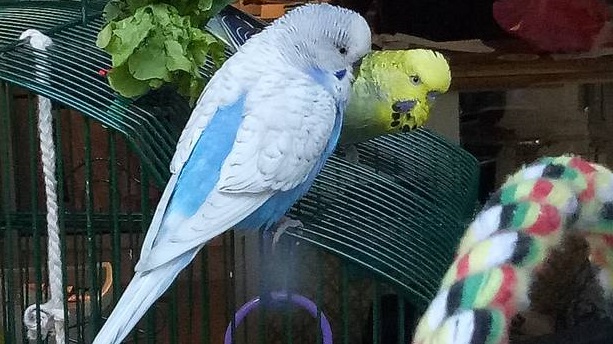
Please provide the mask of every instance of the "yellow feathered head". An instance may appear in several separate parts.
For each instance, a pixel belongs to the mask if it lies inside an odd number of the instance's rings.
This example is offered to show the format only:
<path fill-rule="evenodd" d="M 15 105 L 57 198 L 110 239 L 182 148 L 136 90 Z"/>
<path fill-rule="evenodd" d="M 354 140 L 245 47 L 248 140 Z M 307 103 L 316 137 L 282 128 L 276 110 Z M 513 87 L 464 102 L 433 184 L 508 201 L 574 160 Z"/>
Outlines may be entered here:
<path fill-rule="evenodd" d="M 425 123 L 429 116 L 432 104 L 438 95 L 448 91 L 451 81 L 451 75 L 448 62 L 442 54 L 431 50 L 423 49 L 411 49 L 413 50 L 383 51 L 376 51 L 366 56 L 361 65 L 357 74 L 356 83 L 352 97 L 362 98 L 377 102 L 376 121 L 381 125 L 385 124 L 385 132 L 408 131 L 421 126 Z"/>

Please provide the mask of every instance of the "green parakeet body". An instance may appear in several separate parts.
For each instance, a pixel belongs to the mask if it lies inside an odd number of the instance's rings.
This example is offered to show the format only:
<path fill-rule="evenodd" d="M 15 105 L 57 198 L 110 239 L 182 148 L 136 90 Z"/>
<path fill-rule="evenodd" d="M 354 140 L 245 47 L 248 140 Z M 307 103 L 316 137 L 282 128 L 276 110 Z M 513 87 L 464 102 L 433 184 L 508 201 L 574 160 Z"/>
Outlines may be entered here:
<path fill-rule="evenodd" d="M 429 117 L 431 108 L 436 96 L 446 92 L 449 88 L 451 80 L 451 75 L 448 63 L 442 54 L 431 50 L 421 49 L 385 51 L 374 51 L 364 58 L 356 74 L 349 103 L 346 112 L 340 144 L 347 145 L 364 141 L 381 135 L 411 130 L 423 125 Z"/>

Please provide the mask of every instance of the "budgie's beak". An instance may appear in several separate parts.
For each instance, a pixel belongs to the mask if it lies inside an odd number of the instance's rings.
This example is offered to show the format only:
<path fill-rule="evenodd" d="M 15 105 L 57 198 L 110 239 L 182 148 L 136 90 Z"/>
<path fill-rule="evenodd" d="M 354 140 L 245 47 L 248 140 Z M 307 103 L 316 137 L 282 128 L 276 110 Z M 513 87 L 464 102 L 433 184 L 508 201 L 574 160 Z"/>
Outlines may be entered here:
<path fill-rule="evenodd" d="M 414 129 L 416 124 L 412 114 L 412 110 L 414 109 L 417 104 L 417 100 L 397 100 L 392 105 L 392 111 L 393 109 L 392 117 L 393 121 L 391 125 L 393 127 L 399 127 L 402 132 L 408 132 Z"/>
<path fill-rule="evenodd" d="M 403 113 L 407 113 L 411 111 L 415 106 L 416 105 L 416 101 L 412 100 L 401 100 L 394 102 L 392 105 L 392 110 L 395 112 Z"/>

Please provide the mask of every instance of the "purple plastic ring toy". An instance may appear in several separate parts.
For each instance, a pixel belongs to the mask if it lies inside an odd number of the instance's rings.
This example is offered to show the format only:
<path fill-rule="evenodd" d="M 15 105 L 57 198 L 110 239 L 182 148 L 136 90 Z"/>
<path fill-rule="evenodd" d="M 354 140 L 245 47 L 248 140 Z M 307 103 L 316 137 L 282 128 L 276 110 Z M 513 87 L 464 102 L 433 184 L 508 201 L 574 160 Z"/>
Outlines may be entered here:
<path fill-rule="evenodd" d="M 317 305 L 306 297 L 295 294 L 288 295 L 288 293 L 284 291 L 272 292 L 269 294 L 274 302 L 285 302 L 290 301 L 294 304 L 300 306 L 311 314 L 316 319 L 318 315 Z M 235 328 L 239 326 L 249 313 L 257 308 L 261 303 L 261 297 L 257 297 L 245 303 L 235 314 Z M 321 312 L 321 317 L 320 326 L 322 333 L 322 344 L 332 344 L 332 332 L 330 324 L 323 312 Z M 232 323 L 230 323 L 227 328 L 224 340 L 224 344 L 232 344 Z"/>

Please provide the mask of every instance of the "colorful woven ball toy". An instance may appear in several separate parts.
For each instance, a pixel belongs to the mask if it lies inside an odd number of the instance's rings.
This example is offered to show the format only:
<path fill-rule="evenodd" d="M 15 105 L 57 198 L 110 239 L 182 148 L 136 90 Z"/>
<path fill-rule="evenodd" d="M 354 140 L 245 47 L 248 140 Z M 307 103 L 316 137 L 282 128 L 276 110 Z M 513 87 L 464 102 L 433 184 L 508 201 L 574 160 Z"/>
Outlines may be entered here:
<path fill-rule="evenodd" d="M 461 241 L 454 261 L 444 277 L 439 291 L 418 324 L 413 343 L 420 344 L 507 343 L 510 321 L 515 314 L 528 308 L 530 304 L 528 292 L 537 271 L 552 248 L 558 247 L 565 232 L 582 233 L 590 246 L 590 259 L 597 268 L 599 281 L 607 297 L 613 295 L 613 174 L 608 169 L 575 156 L 545 157 L 521 169 L 509 178 L 504 184 L 489 200 L 470 225 Z"/>

